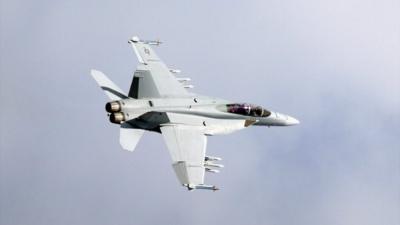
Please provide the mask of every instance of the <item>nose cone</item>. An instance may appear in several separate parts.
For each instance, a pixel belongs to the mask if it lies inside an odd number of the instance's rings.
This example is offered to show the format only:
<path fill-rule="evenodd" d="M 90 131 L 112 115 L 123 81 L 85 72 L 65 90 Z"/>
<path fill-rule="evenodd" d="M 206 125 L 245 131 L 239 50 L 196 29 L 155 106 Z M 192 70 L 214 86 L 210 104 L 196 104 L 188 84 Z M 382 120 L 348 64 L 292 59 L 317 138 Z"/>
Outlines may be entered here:
<path fill-rule="evenodd" d="M 289 126 L 296 125 L 300 123 L 299 120 L 296 119 L 296 118 L 288 116 L 288 119 L 286 121 L 286 125 Z"/>

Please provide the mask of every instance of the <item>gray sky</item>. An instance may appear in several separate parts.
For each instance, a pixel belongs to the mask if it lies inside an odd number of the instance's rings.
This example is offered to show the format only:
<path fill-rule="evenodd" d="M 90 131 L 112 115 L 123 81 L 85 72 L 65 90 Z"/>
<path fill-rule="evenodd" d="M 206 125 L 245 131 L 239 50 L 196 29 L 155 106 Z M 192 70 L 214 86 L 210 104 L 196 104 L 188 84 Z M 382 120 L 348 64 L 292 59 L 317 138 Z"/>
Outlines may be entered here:
<path fill-rule="evenodd" d="M 14 1 L 0 0 L 0 100 L 1 104 L 0 167 L 0 225 L 93 224 L 263 224 L 286 225 L 296 224 L 313 225 L 400 225 L 400 118 L 400 2 L 396 0 L 214 1 Z M 214 193 L 205 191 L 188 192 L 180 187 L 171 167 L 171 161 L 161 135 L 146 133 L 134 153 L 122 152 L 118 142 L 118 128 L 108 122 L 104 108 L 107 99 L 88 74 L 91 68 L 102 70 L 124 89 L 128 89 L 137 61 L 127 41 L 133 34 L 148 39 L 159 38 L 166 43 L 155 50 L 168 65 L 183 70 L 184 74 L 191 77 L 198 93 L 234 100 L 254 103 L 300 118 L 300 126 L 285 128 L 253 128 L 229 135 L 209 138 L 208 154 L 224 158 L 225 167 L 219 175 L 207 174 L 207 183 L 218 185 L 222 190 Z"/>

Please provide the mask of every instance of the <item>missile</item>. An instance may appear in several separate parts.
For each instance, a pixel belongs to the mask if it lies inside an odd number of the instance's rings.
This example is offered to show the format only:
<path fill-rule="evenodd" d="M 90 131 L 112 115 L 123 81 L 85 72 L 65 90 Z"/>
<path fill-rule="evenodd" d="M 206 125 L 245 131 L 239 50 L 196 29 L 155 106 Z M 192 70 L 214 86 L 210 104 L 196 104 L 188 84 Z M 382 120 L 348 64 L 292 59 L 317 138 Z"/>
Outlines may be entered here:
<path fill-rule="evenodd" d="M 185 85 L 182 87 L 189 89 L 195 88 L 194 87 L 194 85 Z"/>
<path fill-rule="evenodd" d="M 163 43 L 159 40 L 151 41 L 147 40 L 143 42 L 150 45 L 157 45 L 157 46 Z"/>
<path fill-rule="evenodd" d="M 139 37 L 135 36 L 131 38 L 128 42 L 129 43 L 142 43 L 152 45 L 159 45 L 163 43 L 159 40 L 140 40 Z"/>
<path fill-rule="evenodd" d="M 195 189 L 213 190 L 214 191 L 220 190 L 220 189 L 213 185 L 200 184 L 198 185 L 184 184 L 185 188 L 186 186 L 190 192 L 191 191 Z"/>
<path fill-rule="evenodd" d="M 214 173 L 219 173 L 220 171 L 215 169 L 205 168 L 206 173 L 207 172 Z"/>
<path fill-rule="evenodd" d="M 221 161 L 222 159 L 223 158 L 211 156 L 205 156 L 205 161 Z"/>
<path fill-rule="evenodd" d="M 169 69 L 170 72 L 176 74 L 180 74 L 181 72 L 181 70 L 177 69 Z"/>
<path fill-rule="evenodd" d="M 204 163 L 205 168 L 206 167 L 210 167 L 223 168 L 224 166 L 225 165 L 219 164 L 217 164 L 211 163 L 207 161 Z"/>
<path fill-rule="evenodd" d="M 192 80 L 190 79 L 192 78 L 183 77 L 185 78 L 176 78 L 179 82 L 184 83 Z"/>

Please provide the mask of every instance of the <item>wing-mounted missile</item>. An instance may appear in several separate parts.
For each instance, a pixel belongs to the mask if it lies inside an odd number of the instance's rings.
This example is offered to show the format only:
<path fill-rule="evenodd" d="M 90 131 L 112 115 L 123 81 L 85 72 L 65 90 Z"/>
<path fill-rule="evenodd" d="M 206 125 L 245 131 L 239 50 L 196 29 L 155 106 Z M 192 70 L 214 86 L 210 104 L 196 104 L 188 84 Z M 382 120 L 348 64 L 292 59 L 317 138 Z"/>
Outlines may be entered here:
<path fill-rule="evenodd" d="M 154 41 L 146 40 L 144 42 L 150 45 L 157 45 L 157 46 L 163 43 L 164 42 L 162 42 L 158 39 Z"/>
<path fill-rule="evenodd" d="M 128 42 L 129 43 L 142 43 L 152 45 L 157 45 L 157 46 L 163 43 L 161 41 L 157 39 L 158 40 L 140 40 L 139 37 L 135 36 L 131 38 Z"/>
<path fill-rule="evenodd" d="M 205 156 L 205 161 L 221 161 L 222 159 L 223 158 L 212 156 Z"/>
<path fill-rule="evenodd" d="M 193 89 L 195 85 L 187 84 L 190 80 L 191 82 L 191 78 L 183 77 L 181 78 L 176 78 L 183 86 L 184 88 L 189 89 Z M 169 69 L 170 72 L 174 74 L 180 74 L 181 72 L 181 70 L 177 69 Z"/>
<path fill-rule="evenodd" d="M 182 84 L 184 88 L 190 89 L 194 88 L 194 85 L 188 84 L 189 81 L 191 81 L 191 78 L 183 77 L 181 78 L 176 78 L 177 80 L 178 81 Z"/>
<path fill-rule="evenodd" d="M 194 85 L 184 85 L 183 87 L 187 89 L 193 89 L 194 87 Z"/>
<path fill-rule="evenodd" d="M 187 84 L 190 80 L 191 82 L 191 78 L 187 78 L 183 77 L 184 78 L 176 78 L 183 86 L 185 88 L 190 89 L 194 88 L 194 85 L 188 84 Z"/>
<path fill-rule="evenodd" d="M 181 70 L 177 69 L 169 69 L 170 72 L 176 74 L 180 74 L 181 72 Z"/>
<path fill-rule="evenodd" d="M 209 185 L 203 184 L 195 185 L 185 184 L 184 186 L 188 188 L 189 191 L 191 191 L 195 189 L 200 189 L 209 190 L 216 191 L 220 189 L 213 185 Z"/>
<path fill-rule="evenodd" d="M 214 168 L 222 168 L 225 166 L 221 164 L 215 164 L 211 162 L 205 162 L 204 165 L 206 168 L 211 168 L 209 167 Z"/>
<path fill-rule="evenodd" d="M 184 83 L 191 81 L 191 78 L 186 77 L 182 77 L 180 78 L 176 78 L 179 82 Z"/>
<path fill-rule="evenodd" d="M 207 172 L 213 173 L 217 173 L 221 172 L 217 169 L 214 168 L 223 168 L 224 166 L 220 164 L 216 164 L 212 162 L 221 161 L 222 159 L 223 158 L 212 156 L 205 156 L 204 163 L 206 173 Z"/>
<path fill-rule="evenodd" d="M 206 167 L 205 170 L 206 172 L 215 173 L 219 173 L 220 171 L 216 169 L 211 169 Z"/>

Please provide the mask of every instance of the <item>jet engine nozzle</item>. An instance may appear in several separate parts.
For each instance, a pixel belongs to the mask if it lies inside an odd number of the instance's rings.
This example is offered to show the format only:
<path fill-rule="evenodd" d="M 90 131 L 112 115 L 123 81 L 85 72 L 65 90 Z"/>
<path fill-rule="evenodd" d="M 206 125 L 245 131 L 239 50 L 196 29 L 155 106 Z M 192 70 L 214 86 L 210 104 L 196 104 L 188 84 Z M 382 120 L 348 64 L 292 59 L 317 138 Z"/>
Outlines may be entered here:
<path fill-rule="evenodd" d="M 121 103 L 117 101 L 113 101 L 115 102 L 108 102 L 105 106 L 106 111 L 110 113 L 119 112 L 121 111 Z"/>
<path fill-rule="evenodd" d="M 111 113 L 109 118 L 110 120 L 110 122 L 114 123 L 119 124 L 124 121 L 125 121 L 125 117 L 123 113 L 119 112 L 115 112 L 117 113 Z"/>

